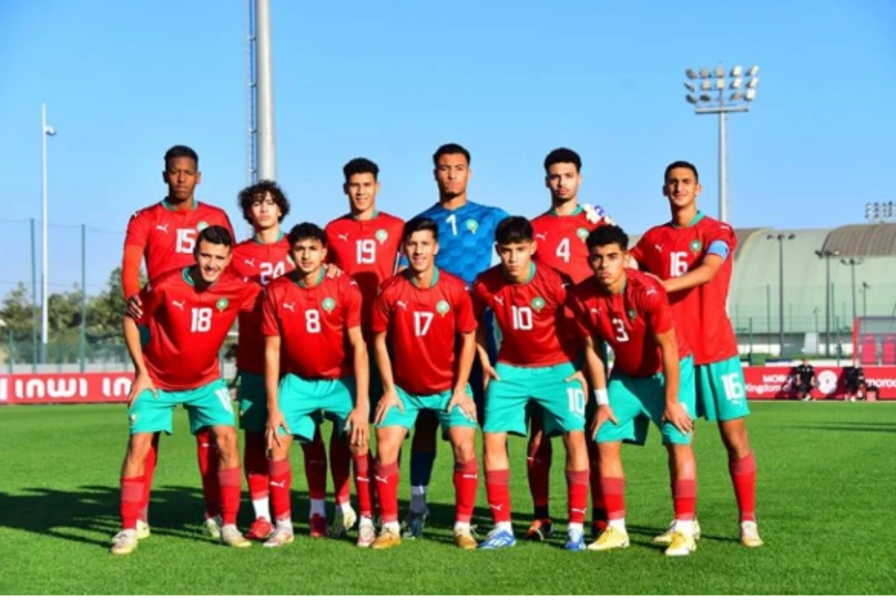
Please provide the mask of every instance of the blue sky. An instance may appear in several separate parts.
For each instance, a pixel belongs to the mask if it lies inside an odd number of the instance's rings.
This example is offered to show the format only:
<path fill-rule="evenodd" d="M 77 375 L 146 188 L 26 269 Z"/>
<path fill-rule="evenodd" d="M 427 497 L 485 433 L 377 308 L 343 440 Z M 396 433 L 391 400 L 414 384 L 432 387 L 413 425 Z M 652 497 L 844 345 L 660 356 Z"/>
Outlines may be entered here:
<path fill-rule="evenodd" d="M 543 210 L 549 201 L 540 164 L 548 150 L 563 145 L 579 150 L 584 160 L 581 200 L 602 205 L 626 228 L 637 233 L 667 217 L 660 188 L 663 166 L 680 157 L 697 163 L 704 184 L 703 207 L 717 213 L 717 120 L 695 116 L 684 100 L 684 68 L 759 63 L 761 82 L 753 111 L 729 119 L 729 218 L 736 226 L 829 227 L 862 221 L 865 202 L 895 200 L 889 176 L 896 161 L 896 81 L 889 74 L 896 55 L 896 4 L 887 0 L 726 3 L 702 1 L 668 3 L 587 1 L 451 2 L 272 2 L 278 178 L 295 206 L 289 221 L 310 220 L 322 223 L 346 210 L 340 190 L 342 164 L 353 156 L 369 156 L 381 165 L 381 208 L 407 218 L 436 201 L 429 156 L 440 143 L 458 141 L 473 151 L 471 198 L 531 217 Z M 97 291 L 119 259 L 122 235 L 130 213 L 163 197 L 162 154 L 173 143 L 186 143 L 198 150 L 204 179 L 198 196 L 226 208 L 236 224 L 235 195 L 246 182 L 245 151 L 246 3 L 242 0 L 39 1 L 4 0 L 0 6 L 0 169 L 4 183 L 0 197 L 0 294 L 18 279 L 30 280 L 27 219 L 40 217 L 40 102 L 48 102 L 50 122 L 60 133 L 50 141 L 51 287 L 63 290 L 80 278 L 78 229 L 61 225 L 88 224 L 88 290 Z"/>

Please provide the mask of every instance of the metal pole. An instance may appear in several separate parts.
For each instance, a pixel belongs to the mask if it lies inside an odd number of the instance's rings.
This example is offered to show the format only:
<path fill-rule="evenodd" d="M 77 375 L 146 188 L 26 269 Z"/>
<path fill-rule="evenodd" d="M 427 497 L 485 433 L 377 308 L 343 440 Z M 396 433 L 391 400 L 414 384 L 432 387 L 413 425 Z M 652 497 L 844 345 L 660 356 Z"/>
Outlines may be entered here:
<path fill-rule="evenodd" d="M 783 357 L 784 353 L 784 266 L 783 257 L 784 239 L 783 235 L 778 235 L 779 247 L 779 337 L 780 351 L 779 356 Z"/>
<path fill-rule="evenodd" d="M 866 286 L 865 282 L 863 282 L 862 292 L 863 294 L 863 317 L 867 317 L 867 291 L 870 286 Z"/>
<path fill-rule="evenodd" d="M 79 337 L 79 360 L 80 372 L 84 374 L 85 368 L 86 340 L 86 227 L 83 223 L 81 226 L 81 317 Z"/>
<path fill-rule="evenodd" d="M 276 174 L 274 119 L 272 66 L 271 61 L 271 40 L 269 0 L 256 0 L 256 28 L 257 34 L 256 47 L 257 104 L 258 148 L 258 173 L 259 179 L 276 180 Z"/>
<path fill-rule="evenodd" d="M 14 362 L 13 357 L 13 332 L 10 327 L 8 330 L 8 372 L 11 376 L 13 373 L 13 366 Z"/>
<path fill-rule="evenodd" d="M 854 259 L 850 259 L 851 274 L 852 296 L 852 311 L 853 325 L 857 316 L 857 293 L 856 289 L 855 276 L 855 269 L 856 263 Z"/>
<path fill-rule="evenodd" d="M 766 296 L 767 312 L 767 320 L 766 339 L 770 341 L 771 327 L 771 285 L 767 284 Z"/>
<path fill-rule="evenodd" d="M 37 283 L 36 248 L 35 225 L 35 221 L 32 217 L 30 221 L 31 260 L 32 274 L 32 368 L 32 372 L 36 374 L 38 359 L 38 344 Z"/>
<path fill-rule="evenodd" d="M 49 277 L 48 270 L 48 152 L 47 144 L 48 132 L 46 113 L 46 104 L 42 104 L 42 224 L 42 266 L 41 275 L 42 279 L 41 330 L 41 359 L 44 363 L 47 358 L 48 330 L 48 281 Z"/>
<path fill-rule="evenodd" d="M 826 283 L 825 290 L 826 294 L 825 317 L 826 330 L 825 345 L 825 356 L 830 358 L 831 332 L 831 293 L 830 270 L 830 256 L 829 254 L 825 256 L 826 264 Z"/>
<path fill-rule="evenodd" d="M 728 223 L 727 212 L 726 168 L 726 113 L 720 110 L 719 115 L 719 220 Z"/>

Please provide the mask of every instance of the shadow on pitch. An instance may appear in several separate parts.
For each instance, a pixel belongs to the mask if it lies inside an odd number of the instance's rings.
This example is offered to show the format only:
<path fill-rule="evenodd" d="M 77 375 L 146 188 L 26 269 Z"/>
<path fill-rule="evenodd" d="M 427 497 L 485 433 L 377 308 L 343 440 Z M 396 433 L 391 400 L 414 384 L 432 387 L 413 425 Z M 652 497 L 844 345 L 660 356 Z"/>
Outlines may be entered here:
<path fill-rule="evenodd" d="M 814 425 L 794 426 L 794 428 L 801 429 L 835 431 L 851 432 L 870 433 L 896 433 L 896 424 L 878 423 L 840 423 L 842 424 L 822 425 Z"/>

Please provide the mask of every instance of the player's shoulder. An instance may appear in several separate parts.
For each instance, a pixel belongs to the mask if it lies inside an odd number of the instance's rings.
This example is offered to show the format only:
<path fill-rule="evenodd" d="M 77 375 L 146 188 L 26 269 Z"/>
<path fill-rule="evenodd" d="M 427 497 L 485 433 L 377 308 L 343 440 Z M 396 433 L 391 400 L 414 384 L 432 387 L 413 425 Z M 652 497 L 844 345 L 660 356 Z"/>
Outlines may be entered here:
<path fill-rule="evenodd" d="M 291 273 L 280 276 L 270 281 L 265 288 L 269 294 L 278 293 L 289 288 L 291 286 L 295 286 Z"/>
<path fill-rule="evenodd" d="M 378 291 L 378 295 L 389 301 L 402 294 L 408 285 L 408 281 L 404 271 L 402 271 L 384 280 L 379 284 Z"/>
<path fill-rule="evenodd" d="M 547 282 L 552 286 L 559 287 L 566 287 L 571 288 L 573 284 L 572 278 L 567 274 L 541 261 L 534 261 L 533 263 L 536 267 L 536 276 Z"/>
<path fill-rule="evenodd" d="M 502 272 L 502 265 L 495 265 L 477 275 L 473 282 L 473 289 L 495 289 L 501 287 L 505 281 Z"/>
<path fill-rule="evenodd" d="M 326 232 L 333 230 L 337 230 L 342 228 L 348 224 L 352 223 L 353 221 L 350 214 L 346 213 L 335 218 L 331 220 L 325 225 L 324 230 Z"/>
<path fill-rule="evenodd" d="M 536 228 L 545 225 L 553 219 L 553 215 L 550 211 L 546 211 L 531 219 L 532 226 Z"/>
<path fill-rule="evenodd" d="M 159 201 L 139 209 L 134 212 L 129 219 L 129 223 L 131 222 L 145 220 L 150 220 L 155 218 L 159 211 L 164 209 L 162 202 Z"/>
<path fill-rule="evenodd" d="M 661 236 L 673 229 L 669 222 L 666 222 L 650 227 L 642 236 L 639 241 L 648 242 Z"/>
<path fill-rule="evenodd" d="M 384 211 L 379 211 L 376 216 L 377 221 L 381 222 L 383 226 L 394 227 L 399 227 L 403 228 L 405 221 L 397 216 L 391 214 Z"/>
<path fill-rule="evenodd" d="M 452 291 L 461 292 L 469 291 L 470 288 L 464 280 L 459 277 L 444 270 L 439 270 L 439 284 Z"/>
<path fill-rule="evenodd" d="M 482 215 L 485 218 L 491 218 L 499 221 L 509 216 L 506 210 L 499 207 L 491 205 L 487 205 L 470 201 L 467 202 L 471 213 Z"/>
<path fill-rule="evenodd" d="M 185 271 L 190 267 L 178 267 L 164 272 L 155 277 L 147 283 L 147 289 L 151 289 L 160 290 L 174 286 L 188 284 Z"/>
<path fill-rule="evenodd" d="M 569 287 L 569 297 L 575 300 L 581 301 L 583 302 L 600 294 L 600 290 L 596 281 L 593 277 L 589 277 L 577 283 L 575 283 Z"/>
<path fill-rule="evenodd" d="M 198 211 L 205 215 L 212 215 L 226 219 L 228 219 L 226 211 L 218 206 L 201 201 L 197 201 L 196 206 L 197 213 Z"/>
<path fill-rule="evenodd" d="M 356 292 L 360 294 L 360 289 L 355 278 L 343 272 L 338 275 L 331 278 L 328 275 L 326 281 L 330 286 L 336 288 L 343 293 L 352 293 Z"/>
<path fill-rule="evenodd" d="M 696 225 L 701 231 L 723 234 L 731 237 L 735 237 L 735 233 L 733 227 L 729 224 L 709 216 L 704 215 Z"/>
<path fill-rule="evenodd" d="M 661 283 L 651 276 L 634 269 L 626 269 L 627 283 L 627 289 L 631 296 L 648 301 L 659 300 L 667 296 Z"/>

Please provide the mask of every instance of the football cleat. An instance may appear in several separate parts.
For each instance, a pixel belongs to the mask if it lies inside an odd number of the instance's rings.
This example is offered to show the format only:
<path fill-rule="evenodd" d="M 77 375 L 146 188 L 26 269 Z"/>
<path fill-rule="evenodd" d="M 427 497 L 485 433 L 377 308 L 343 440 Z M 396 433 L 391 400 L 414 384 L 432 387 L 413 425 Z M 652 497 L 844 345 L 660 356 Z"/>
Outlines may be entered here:
<path fill-rule="evenodd" d="M 572 551 L 584 551 L 586 548 L 583 531 L 568 531 L 567 536 L 567 540 L 565 544 L 565 549 Z"/>
<path fill-rule="evenodd" d="M 479 544 L 479 549 L 484 550 L 492 550 L 511 547 L 516 544 L 516 540 L 512 532 L 509 532 L 503 529 L 496 528 L 491 530 L 487 536 L 486 540 Z"/>
<path fill-rule="evenodd" d="M 334 516 L 333 524 L 330 529 L 329 537 L 340 539 L 346 537 L 347 532 L 354 526 L 357 521 L 357 513 L 351 508 L 349 508 L 348 512 L 342 512 L 338 507 Z"/>
<path fill-rule="evenodd" d="M 323 538 L 328 536 L 328 527 L 325 516 L 318 514 L 313 514 L 310 520 L 310 538 Z"/>
<path fill-rule="evenodd" d="M 236 548 L 248 548 L 252 546 L 251 542 L 244 537 L 235 525 L 226 525 L 221 528 L 220 541 L 223 545 Z"/>
<path fill-rule="evenodd" d="M 149 538 L 151 534 L 149 524 L 141 520 L 138 519 L 136 529 L 137 535 L 137 539 L 141 541 Z"/>
<path fill-rule="evenodd" d="M 128 529 L 121 531 L 112 538 L 114 543 L 110 551 L 113 555 L 127 555 L 131 553 L 137 548 L 138 542 L 138 532 L 134 529 Z"/>
<path fill-rule="evenodd" d="M 396 531 L 384 528 L 380 534 L 370 546 L 373 549 L 378 550 L 391 548 L 400 545 L 402 541 L 401 535 Z"/>
<path fill-rule="evenodd" d="M 474 538 L 470 529 L 468 527 L 463 529 L 456 529 L 454 532 L 454 542 L 457 547 L 466 550 L 474 550 L 478 548 L 478 544 Z"/>
<path fill-rule="evenodd" d="M 525 535 L 526 540 L 539 542 L 543 541 L 552 536 L 555 530 L 553 523 L 550 519 L 542 520 L 537 519 L 533 521 Z"/>
<path fill-rule="evenodd" d="M 743 546 L 753 548 L 762 546 L 764 544 L 763 540 L 759 536 L 757 524 L 752 521 L 745 521 L 741 523 L 740 530 L 740 541 Z"/>
<path fill-rule="evenodd" d="M 627 533 L 609 525 L 602 535 L 594 542 L 586 547 L 588 550 L 597 551 L 604 551 L 629 547 L 629 537 Z"/>
<path fill-rule="evenodd" d="M 695 537 L 681 531 L 676 530 L 673 534 L 670 543 L 664 552 L 665 556 L 676 557 L 680 557 L 687 556 L 696 551 Z"/>
<path fill-rule="evenodd" d="M 409 511 L 403 524 L 405 529 L 403 536 L 408 539 L 419 539 L 423 537 L 423 531 L 427 515 L 429 514 L 425 512 L 421 513 L 413 511 Z"/>
<path fill-rule="evenodd" d="M 264 542 L 263 547 L 268 548 L 278 548 L 289 544 L 294 541 L 294 532 L 292 527 L 279 525 L 274 529 L 273 533 L 266 542 Z"/>
<path fill-rule="evenodd" d="M 274 531 L 274 527 L 269 520 L 262 518 L 257 518 L 250 527 L 246 535 L 245 534 L 246 539 L 262 541 L 268 539 Z"/>
<path fill-rule="evenodd" d="M 661 534 L 653 538 L 654 543 L 669 545 L 675 532 L 675 521 L 673 520 L 668 529 Z M 696 517 L 694 519 L 694 532 L 693 537 L 696 542 L 701 538 L 701 531 L 699 523 Z"/>
<path fill-rule="evenodd" d="M 203 526 L 211 538 L 215 540 L 220 540 L 223 523 L 221 516 L 207 518 L 204 522 Z"/>
<path fill-rule="evenodd" d="M 358 538 L 356 545 L 360 548 L 370 548 L 376 539 L 375 529 L 372 523 L 369 519 L 362 519 L 359 529 Z"/>

